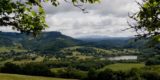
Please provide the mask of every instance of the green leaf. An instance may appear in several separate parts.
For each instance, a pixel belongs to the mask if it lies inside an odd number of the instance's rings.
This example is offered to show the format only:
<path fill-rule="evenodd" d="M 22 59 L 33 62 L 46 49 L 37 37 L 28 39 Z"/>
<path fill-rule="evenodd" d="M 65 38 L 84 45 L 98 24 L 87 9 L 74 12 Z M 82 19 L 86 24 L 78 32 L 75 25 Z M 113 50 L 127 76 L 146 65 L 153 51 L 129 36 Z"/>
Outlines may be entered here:
<path fill-rule="evenodd" d="M 45 13 L 44 9 L 41 7 L 39 7 L 38 10 L 39 10 L 39 14 L 44 15 Z"/>
<path fill-rule="evenodd" d="M 35 11 L 31 11 L 32 15 L 35 16 L 36 16 L 36 12 Z"/>

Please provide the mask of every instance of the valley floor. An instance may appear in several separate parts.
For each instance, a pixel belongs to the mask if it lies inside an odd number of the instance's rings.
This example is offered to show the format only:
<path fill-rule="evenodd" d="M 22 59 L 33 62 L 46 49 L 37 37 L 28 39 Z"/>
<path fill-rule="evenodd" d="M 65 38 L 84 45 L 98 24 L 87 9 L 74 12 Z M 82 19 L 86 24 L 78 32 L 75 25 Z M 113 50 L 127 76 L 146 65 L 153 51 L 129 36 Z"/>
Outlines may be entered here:
<path fill-rule="evenodd" d="M 75 79 L 71 79 L 57 78 L 52 78 L 46 77 L 32 76 L 21 75 L 15 74 L 8 74 L 0 73 L 0 80 L 77 80 Z"/>
<path fill-rule="evenodd" d="M 114 71 L 127 71 L 132 69 L 133 68 L 137 68 L 137 69 L 145 67 L 145 64 L 143 63 L 118 63 L 114 64 L 108 65 L 101 69 L 100 70 L 102 71 L 108 68 L 113 70 Z"/>

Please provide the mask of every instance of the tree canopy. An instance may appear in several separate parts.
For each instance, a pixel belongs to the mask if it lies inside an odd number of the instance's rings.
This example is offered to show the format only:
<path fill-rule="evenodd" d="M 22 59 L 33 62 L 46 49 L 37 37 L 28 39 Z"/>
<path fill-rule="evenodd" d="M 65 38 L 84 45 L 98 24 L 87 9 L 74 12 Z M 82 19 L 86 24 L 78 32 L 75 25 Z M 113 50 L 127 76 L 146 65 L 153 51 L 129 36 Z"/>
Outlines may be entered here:
<path fill-rule="evenodd" d="M 130 17 L 136 21 L 137 22 L 133 24 L 133 22 L 130 26 L 136 30 L 138 34 L 138 36 L 152 39 L 152 41 L 153 39 L 155 43 L 160 42 L 160 0 L 143 0 L 143 3 L 138 3 L 140 8 L 139 12 L 135 14 L 132 16 Z"/>
<path fill-rule="evenodd" d="M 43 30 L 48 27 L 45 20 L 45 12 L 44 8 L 43 3 L 53 3 L 51 4 L 55 7 L 59 5 L 61 0 L 0 0 L 0 26 L 10 26 L 15 30 L 19 31 L 23 33 L 33 33 L 31 34 L 36 35 Z M 100 1 L 98 0 L 65 0 L 63 1 L 70 2 L 71 2 L 73 6 L 83 9 L 81 10 L 85 10 L 80 7 L 79 3 L 91 3 L 89 4 L 95 3 Z M 35 9 L 36 8 L 38 9 Z"/>

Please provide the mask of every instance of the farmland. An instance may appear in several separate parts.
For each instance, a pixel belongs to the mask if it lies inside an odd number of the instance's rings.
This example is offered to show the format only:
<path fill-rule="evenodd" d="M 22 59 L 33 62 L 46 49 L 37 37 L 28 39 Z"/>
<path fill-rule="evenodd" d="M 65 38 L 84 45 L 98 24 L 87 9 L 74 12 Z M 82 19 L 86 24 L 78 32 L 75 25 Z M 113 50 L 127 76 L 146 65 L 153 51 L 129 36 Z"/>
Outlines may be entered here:
<path fill-rule="evenodd" d="M 101 69 L 99 70 L 103 70 L 107 68 L 111 69 L 115 71 L 121 71 L 119 70 L 124 71 L 125 71 L 129 70 L 133 68 L 139 68 L 137 69 L 142 68 L 146 66 L 142 63 L 117 63 L 115 64 L 108 65 Z"/>
<path fill-rule="evenodd" d="M 21 75 L 15 74 L 4 74 L 0 73 L 0 80 L 77 80 L 75 79 L 71 79 L 57 78 L 52 78 L 46 77 L 32 76 Z"/>

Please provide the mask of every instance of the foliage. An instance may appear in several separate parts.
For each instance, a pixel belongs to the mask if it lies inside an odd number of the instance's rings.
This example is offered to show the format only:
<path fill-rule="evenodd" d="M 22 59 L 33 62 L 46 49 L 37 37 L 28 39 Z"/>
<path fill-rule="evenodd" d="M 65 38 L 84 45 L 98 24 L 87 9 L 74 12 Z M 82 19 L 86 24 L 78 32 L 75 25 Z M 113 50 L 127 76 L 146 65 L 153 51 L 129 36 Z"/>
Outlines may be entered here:
<path fill-rule="evenodd" d="M 104 61 L 91 59 L 89 60 L 75 60 L 69 61 L 63 60 L 65 61 L 61 60 L 63 61 L 57 61 L 51 62 L 51 61 L 44 63 L 46 65 L 52 68 L 58 68 L 67 67 L 71 66 L 73 68 L 84 71 L 87 71 L 91 68 L 99 69 L 105 66 L 105 65 L 112 64 L 112 62 L 110 61 L 106 61 L 108 60 Z"/>
<path fill-rule="evenodd" d="M 96 70 L 93 68 L 91 68 L 88 72 L 88 80 L 96 80 L 97 74 Z"/>
<path fill-rule="evenodd" d="M 5 66 L 1 68 L 0 71 L 0 72 L 7 73 L 5 72 L 10 73 L 21 73 L 18 71 L 21 71 L 21 68 L 17 65 L 11 63 L 7 63 L 4 65 Z"/>
<path fill-rule="evenodd" d="M 30 75 L 45 76 L 51 76 L 52 74 L 48 67 L 44 65 L 40 64 L 37 64 L 33 63 L 35 64 L 29 63 L 31 64 L 21 65 L 21 66 L 11 63 L 7 63 L 1 68 L 1 72 L 6 73 L 12 73 L 23 74 Z"/>
<path fill-rule="evenodd" d="M 153 46 L 157 45 L 158 43 L 159 45 L 160 39 L 160 30 L 159 32 L 160 26 L 160 1 L 158 0 L 143 0 L 143 3 L 138 3 L 140 8 L 140 11 L 132 16 L 130 17 L 135 20 L 136 24 L 135 23 L 131 24 L 130 23 L 131 28 L 133 28 L 137 31 L 138 35 L 139 36 L 147 38 L 149 38 L 152 43 L 153 44 L 149 43 L 147 43 Z"/>
<path fill-rule="evenodd" d="M 36 35 L 49 26 L 46 24 L 45 17 L 45 12 L 44 8 L 43 3 L 52 3 L 53 6 L 57 6 L 61 3 L 60 2 L 59 0 L 22 0 L 24 1 L 20 0 L 1 0 L 0 3 L 0 16 L 1 14 L 0 22 L 0 26 L 12 26 L 12 28 L 23 33 L 25 32 L 26 33 L 31 33 L 35 36 Z M 77 5 L 81 2 L 82 3 L 95 3 L 100 1 L 98 0 L 69 0 L 75 7 L 77 7 L 82 8 Z M 37 8 L 39 10 L 37 10 L 33 8 Z M 68 2 L 68 0 L 65 0 L 64 1 Z M 83 8 L 82 10 L 84 10 Z"/>
<path fill-rule="evenodd" d="M 155 72 L 151 70 L 147 71 L 139 69 L 133 69 L 135 68 L 132 69 L 128 71 L 114 71 L 110 69 L 106 69 L 102 71 L 98 72 L 96 72 L 96 74 L 97 75 L 95 75 L 93 80 L 150 80 L 154 79 L 155 80 L 159 80 L 160 78 L 160 74 Z M 89 76 L 84 80 L 92 80 L 90 79 L 94 76 Z M 94 75 L 95 73 L 95 72 L 94 72 L 92 71 Z"/>
<path fill-rule="evenodd" d="M 135 68 L 129 69 L 131 70 L 123 71 L 119 70 L 115 71 L 111 69 L 106 68 L 106 69 L 99 71 L 98 71 L 93 68 L 91 68 L 88 72 L 88 77 L 86 73 L 75 69 L 70 66 L 63 69 L 62 68 L 56 71 L 51 70 L 46 66 L 42 64 L 32 63 L 20 65 L 18 65 L 11 63 L 7 63 L 2 67 L 1 68 L 1 72 L 5 73 L 24 74 L 28 75 L 45 76 L 55 77 L 72 78 L 88 80 L 120 80 L 152 80 L 150 79 L 159 80 L 160 78 L 160 74 L 159 72 L 160 68 L 159 66 L 155 67 L 149 66 L 151 67 L 145 66 L 147 67 L 138 68 L 140 69 Z"/>
<path fill-rule="evenodd" d="M 155 57 L 151 57 L 145 61 L 145 65 L 159 65 L 160 63 L 160 56 L 153 56 Z"/>
<path fill-rule="evenodd" d="M 60 68 L 57 70 L 56 71 L 54 70 L 55 68 L 52 69 L 52 73 L 56 76 L 55 77 L 67 78 L 70 78 L 81 79 L 86 77 L 87 76 L 87 72 L 75 69 L 71 67 L 66 67 L 68 68 Z"/>
<path fill-rule="evenodd" d="M 42 51 L 47 52 L 51 51 L 55 51 L 65 47 L 69 47 L 71 46 L 78 45 L 79 40 L 74 39 L 59 32 L 43 32 L 40 34 L 35 38 L 31 37 L 33 36 L 28 36 L 23 34 L 8 32 L 0 32 L 0 47 L 12 47 L 19 48 L 20 51 L 20 48 L 29 50 Z M 6 48 L 9 50 L 12 50 L 8 48 Z M 11 49 L 14 50 L 16 49 Z M 8 52 L 10 51 L 5 51 Z M 46 44 L 43 44 L 44 43 Z"/>
<path fill-rule="evenodd" d="M 77 70 L 71 67 L 69 67 L 64 70 L 60 71 L 58 70 L 57 72 L 51 71 L 49 67 L 46 65 L 38 63 L 30 63 L 19 65 L 11 63 L 5 63 L 5 64 L 4 66 L 0 68 L 0 72 L 4 73 L 8 73 L 21 74 L 27 75 L 42 76 L 56 77 L 67 78 L 76 78 L 81 79 L 87 76 L 86 75 L 84 72 L 83 72 L 79 70 Z"/>

